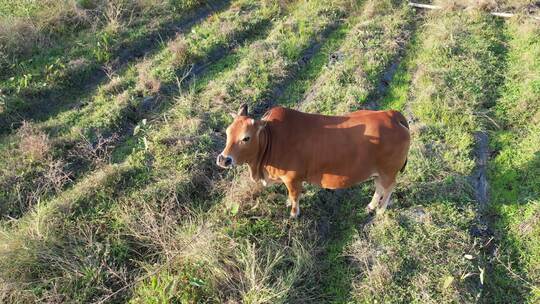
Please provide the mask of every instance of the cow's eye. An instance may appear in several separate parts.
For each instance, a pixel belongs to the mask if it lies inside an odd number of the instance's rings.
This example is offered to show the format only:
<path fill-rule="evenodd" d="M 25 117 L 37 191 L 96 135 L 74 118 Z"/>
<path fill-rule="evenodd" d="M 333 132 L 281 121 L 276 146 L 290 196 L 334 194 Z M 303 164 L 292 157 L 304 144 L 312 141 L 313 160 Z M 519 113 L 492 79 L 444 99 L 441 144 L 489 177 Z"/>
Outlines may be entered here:
<path fill-rule="evenodd" d="M 250 137 L 248 136 L 245 137 L 241 140 L 244 142 L 248 142 L 250 139 Z"/>

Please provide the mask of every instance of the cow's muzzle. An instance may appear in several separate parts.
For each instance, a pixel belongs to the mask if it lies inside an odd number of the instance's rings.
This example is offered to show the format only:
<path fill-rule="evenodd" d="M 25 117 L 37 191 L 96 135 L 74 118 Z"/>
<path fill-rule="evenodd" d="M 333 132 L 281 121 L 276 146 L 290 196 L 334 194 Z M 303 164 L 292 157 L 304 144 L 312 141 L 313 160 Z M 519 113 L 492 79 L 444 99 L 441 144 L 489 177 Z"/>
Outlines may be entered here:
<path fill-rule="evenodd" d="M 233 161 L 233 159 L 229 156 L 225 156 L 221 154 L 219 155 L 218 156 L 216 162 L 217 165 L 223 168 L 228 168 L 232 167 Z"/>

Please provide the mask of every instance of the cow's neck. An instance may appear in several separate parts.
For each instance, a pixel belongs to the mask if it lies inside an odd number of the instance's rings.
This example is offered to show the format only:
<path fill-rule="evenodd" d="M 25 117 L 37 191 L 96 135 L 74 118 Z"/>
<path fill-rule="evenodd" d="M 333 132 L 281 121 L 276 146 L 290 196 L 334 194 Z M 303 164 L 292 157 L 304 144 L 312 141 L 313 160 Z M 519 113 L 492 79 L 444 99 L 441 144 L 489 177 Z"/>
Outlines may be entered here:
<path fill-rule="evenodd" d="M 258 153 L 255 158 L 254 162 L 248 163 L 250 171 L 251 178 L 255 181 L 264 180 L 264 166 L 268 156 L 271 146 L 271 140 L 270 131 L 268 126 L 264 126 L 262 130 L 260 131 L 259 136 L 259 146 Z"/>

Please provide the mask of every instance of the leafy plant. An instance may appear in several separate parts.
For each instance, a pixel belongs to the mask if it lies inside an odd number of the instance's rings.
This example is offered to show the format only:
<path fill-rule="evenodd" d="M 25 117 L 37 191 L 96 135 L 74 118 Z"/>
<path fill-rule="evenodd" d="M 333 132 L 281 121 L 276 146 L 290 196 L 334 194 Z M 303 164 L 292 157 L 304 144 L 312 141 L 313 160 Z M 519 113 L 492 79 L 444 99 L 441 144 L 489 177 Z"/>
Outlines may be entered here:
<path fill-rule="evenodd" d="M 97 39 L 96 44 L 92 51 L 93 54 L 96 60 L 101 63 L 106 63 L 110 61 L 112 56 L 112 46 L 114 42 L 114 38 L 113 35 L 106 31 L 103 31 L 97 35 Z"/>

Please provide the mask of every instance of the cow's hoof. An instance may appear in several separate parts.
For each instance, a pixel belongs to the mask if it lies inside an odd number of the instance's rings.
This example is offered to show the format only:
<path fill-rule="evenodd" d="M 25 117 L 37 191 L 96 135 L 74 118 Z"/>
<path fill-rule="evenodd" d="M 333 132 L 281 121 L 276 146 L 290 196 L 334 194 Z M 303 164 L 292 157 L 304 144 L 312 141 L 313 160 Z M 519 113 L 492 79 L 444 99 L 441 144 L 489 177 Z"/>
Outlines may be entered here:
<path fill-rule="evenodd" d="M 373 215 L 375 212 L 375 208 L 373 208 L 368 205 L 365 209 L 365 212 L 369 215 Z"/>
<path fill-rule="evenodd" d="M 292 208 L 290 214 L 290 218 L 293 219 L 297 219 L 299 217 L 300 213 L 300 212 L 299 208 Z"/>

